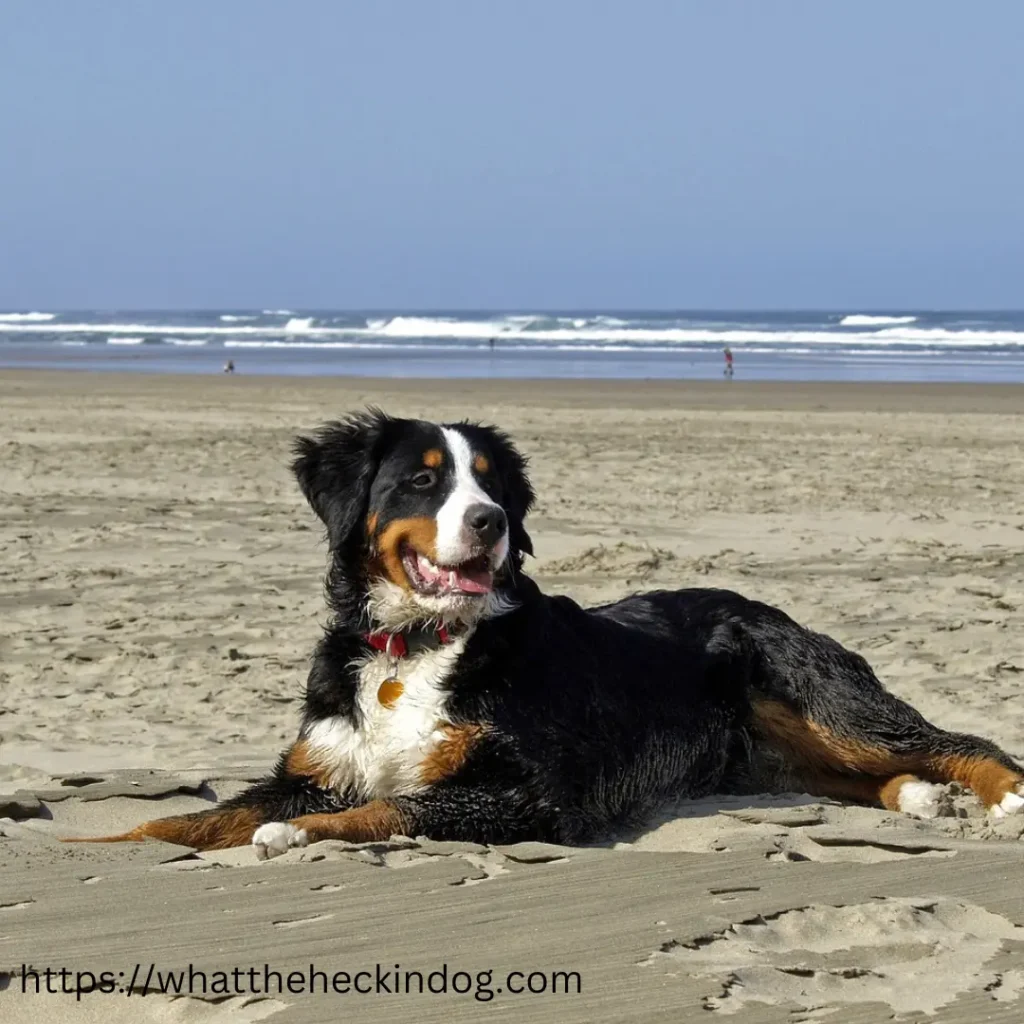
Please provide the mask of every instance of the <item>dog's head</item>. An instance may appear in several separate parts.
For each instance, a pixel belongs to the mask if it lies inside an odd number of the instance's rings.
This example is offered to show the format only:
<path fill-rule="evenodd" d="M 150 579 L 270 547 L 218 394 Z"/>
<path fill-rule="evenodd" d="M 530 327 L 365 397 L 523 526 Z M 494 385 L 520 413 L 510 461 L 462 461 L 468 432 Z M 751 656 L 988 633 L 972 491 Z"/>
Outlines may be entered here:
<path fill-rule="evenodd" d="M 327 595 L 337 613 L 353 617 L 367 608 L 375 625 L 393 630 L 422 621 L 470 622 L 507 607 L 509 586 L 524 554 L 532 554 L 532 545 L 523 521 L 535 497 L 525 472 L 526 461 L 503 433 L 492 427 L 466 423 L 441 425 L 423 421 L 393 418 L 375 409 L 323 426 L 315 435 L 297 439 L 293 469 L 307 501 L 326 526 L 331 556 Z"/>

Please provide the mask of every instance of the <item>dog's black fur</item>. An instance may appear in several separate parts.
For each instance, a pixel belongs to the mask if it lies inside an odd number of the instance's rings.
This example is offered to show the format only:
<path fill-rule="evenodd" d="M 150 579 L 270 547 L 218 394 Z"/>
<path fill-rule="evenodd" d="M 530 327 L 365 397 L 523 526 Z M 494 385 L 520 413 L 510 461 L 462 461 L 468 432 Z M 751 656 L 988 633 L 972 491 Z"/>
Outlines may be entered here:
<path fill-rule="evenodd" d="M 196 845 L 234 845 L 254 823 L 337 814 L 338 827 L 315 826 L 311 837 L 377 838 L 397 821 L 408 834 L 448 840 L 586 842 L 642 822 L 667 801 L 763 785 L 766 768 L 783 766 L 786 783 L 818 794 L 899 806 L 890 784 L 913 778 L 943 783 L 957 777 L 993 805 L 1024 781 L 1024 771 L 992 742 L 939 729 L 884 689 L 865 660 L 828 637 L 803 628 L 777 609 L 724 590 L 700 589 L 652 592 L 588 610 L 566 597 L 545 596 L 523 570 L 523 556 L 533 551 L 524 521 L 534 500 L 524 460 L 505 435 L 493 428 L 463 424 L 457 427 L 488 463 L 482 484 L 507 515 L 510 550 L 496 587 L 514 609 L 476 623 L 445 686 L 447 723 L 479 731 L 448 775 L 417 792 L 374 800 L 384 808 L 379 826 L 345 825 L 345 812 L 367 803 L 366 794 L 328 789 L 315 772 L 302 772 L 287 751 L 270 777 L 212 812 L 145 825 L 122 839 L 154 835 Z M 436 425 L 370 413 L 351 417 L 298 442 L 294 471 L 308 502 L 325 525 L 331 554 L 326 589 L 333 617 L 312 658 L 299 741 L 318 722 L 338 715 L 359 729 L 357 666 L 368 656 L 367 592 L 376 568 L 366 522 L 371 514 L 378 530 L 389 521 L 432 514 L 431 497 L 402 483 L 438 437 Z"/>

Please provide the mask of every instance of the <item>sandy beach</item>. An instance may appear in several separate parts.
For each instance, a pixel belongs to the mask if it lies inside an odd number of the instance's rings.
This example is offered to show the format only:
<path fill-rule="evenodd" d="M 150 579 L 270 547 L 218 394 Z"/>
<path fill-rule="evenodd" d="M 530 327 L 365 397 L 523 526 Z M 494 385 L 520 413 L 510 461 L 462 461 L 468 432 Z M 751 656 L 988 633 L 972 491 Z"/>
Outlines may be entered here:
<path fill-rule="evenodd" d="M 207 855 L 158 843 L 117 847 L 63 847 L 56 836 L 116 831 L 161 814 L 207 806 L 260 774 L 294 734 L 307 660 L 324 618 L 322 532 L 286 470 L 293 435 L 369 402 L 401 415 L 493 421 L 510 432 L 528 457 L 539 500 L 530 522 L 537 555 L 526 567 L 545 588 L 592 604 L 650 587 L 723 586 L 762 599 L 865 655 L 888 686 L 942 727 L 985 735 L 1024 761 L 1024 386 L 288 379 L 11 371 L 0 374 L 0 1013 L 7 1021 L 479 1020 L 486 1001 L 507 1020 L 686 1020 L 699 1011 L 753 1021 L 1020 1021 L 1024 1003 L 1024 816 L 992 823 L 970 795 L 950 790 L 946 815 L 931 822 L 794 795 L 713 800 L 669 808 L 646 831 L 582 851 L 531 845 L 498 849 L 410 840 L 361 847 L 325 842 L 260 865 L 248 849 Z M 25 989 L 24 965 L 131 973 L 133 966 L 348 970 L 381 963 L 429 971 L 442 961 L 469 974 L 565 970 L 582 975 L 581 994 L 414 995 L 256 994 L 47 994 Z"/>

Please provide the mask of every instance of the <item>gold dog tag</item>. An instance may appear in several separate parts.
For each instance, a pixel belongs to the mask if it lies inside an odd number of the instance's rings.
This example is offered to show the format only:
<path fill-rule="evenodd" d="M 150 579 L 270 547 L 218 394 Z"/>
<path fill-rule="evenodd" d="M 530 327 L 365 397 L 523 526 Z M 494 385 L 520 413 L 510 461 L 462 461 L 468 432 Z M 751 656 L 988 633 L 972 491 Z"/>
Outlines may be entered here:
<path fill-rule="evenodd" d="M 404 692 L 404 686 L 400 679 L 393 677 L 389 677 L 382 682 L 378 690 L 378 700 L 381 705 L 388 709 L 392 709 Z"/>

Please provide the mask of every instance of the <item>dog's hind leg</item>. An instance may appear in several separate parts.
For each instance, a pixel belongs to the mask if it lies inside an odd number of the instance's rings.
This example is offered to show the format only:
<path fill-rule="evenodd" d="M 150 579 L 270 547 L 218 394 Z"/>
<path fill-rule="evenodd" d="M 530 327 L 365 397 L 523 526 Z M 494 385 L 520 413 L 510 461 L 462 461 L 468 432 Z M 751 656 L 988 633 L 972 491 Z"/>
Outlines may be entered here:
<path fill-rule="evenodd" d="M 756 736 L 780 753 L 814 794 L 856 800 L 927 817 L 937 812 L 935 784 L 956 781 L 971 789 L 994 817 L 1024 812 L 1024 770 L 995 744 L 974 736 L 946 732 L 934 726 L 879 686 L 870 703 L 833 701 L 818 715 L 783 701 L 762 699 L 753 701 L 753 725 Z"/>
<path fill-rule="evenodd" d="M 802 628 L 778 610 L 761 607 L 757 616 L 745 624 L 739 641 L 747 659 L 752 731 L 799 773 L 892 780 L 904 775 L 931 785 L 955 781 L 970 788 L 994 817 L 1024 812 L 1024 769 L 994 743 L 972 735 L 947 732 L 929 722 L 913 708 L 887 691 L 864 658 L 826 636 Z M 908 804 L 919 803 L 928 793 L 921 787 L 905 788 L 902 783 L 895 793 L 905 792 Z M 901 803 L 891 787 L 885 794 L 890 805 Z M 880 790 L 879 802 L 886 802 Z"/>
<path fill-rule="evenodd" d="M 797 785 L 812 795 L 871 805 L 880 805 L 888 810 L 901 812 L 922 818 L 934 818 L 940 814 L 942 805 L 942 787 L 923 780 L 917 776 L 908 773 L 891 776 L 854 775 L 818 770 L 801 773 Z"/>
<path fill-rule="evenodd" d="M 1017 765 L 998 747 L 976 737 L 962 734 L 942 733 L 937 749 L 930 752 L 924 763 L 924 770 L 929 778 L 939 782 L 956 781 L 972 790 L 995 818 L 1024 812 L 1024 769 Z"/>

